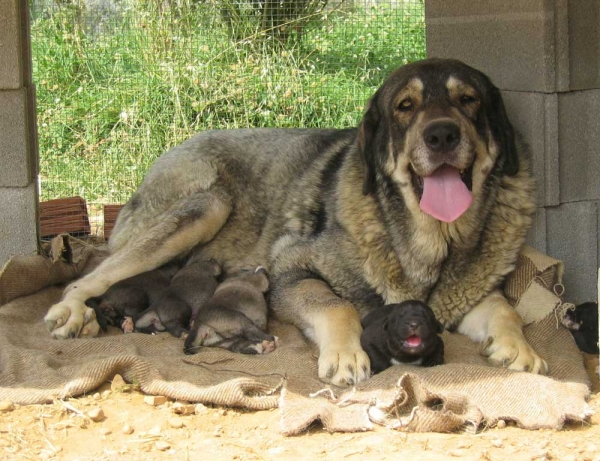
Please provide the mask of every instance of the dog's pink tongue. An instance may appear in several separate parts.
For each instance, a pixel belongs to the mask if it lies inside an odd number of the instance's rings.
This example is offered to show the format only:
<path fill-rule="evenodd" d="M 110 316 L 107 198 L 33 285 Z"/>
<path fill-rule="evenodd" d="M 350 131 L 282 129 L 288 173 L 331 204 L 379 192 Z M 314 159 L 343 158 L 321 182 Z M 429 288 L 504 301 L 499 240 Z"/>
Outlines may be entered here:
<path fill-rule="evenodd" d="M 473 200 L 472 194 L 461 179 L 459 172 L 457 169 L 447 165 L 443 165 L 437 169 L 429 176 L 423 178 L 423 193 L 420 203 L 420 207 L 422 211 L 443 222 L 452 222 L 460 217 L 469 207 Z"/>
<path fill-rule="evenodd" d="M 419 346 L 421 343 L 421 339 L 420 337 L 416 335 L 411 335 L 413 336 L 408 337 L 406 341 L 406 342 L 409 346 L 414 347 Z"/>

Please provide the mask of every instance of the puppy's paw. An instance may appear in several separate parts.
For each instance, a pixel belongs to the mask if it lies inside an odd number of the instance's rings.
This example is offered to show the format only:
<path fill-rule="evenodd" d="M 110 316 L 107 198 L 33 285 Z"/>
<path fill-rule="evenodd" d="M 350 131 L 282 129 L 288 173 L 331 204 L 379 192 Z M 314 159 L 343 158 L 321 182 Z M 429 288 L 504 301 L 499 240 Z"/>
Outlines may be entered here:
<path fill-rule="evenodd" d="M 370 374 L 370 361 L 368 356 L 358 344 L 357 346 L 329 347 L 322 350 L 318 362 L 318 370 L 319 377 L 322 381 L 330 383 L 334 385 L 343 387 L 356 384 L 369 378 Z"/>
<path fill-rule="evenodd" d="M 46 326 L 51 333 L 52 337 L 59 339 L 77 338 L 83 330 L 86 336 L 92 337 L 97 335 L 100 329 L 94 311 L 83 303 L 77 300 L 72 300 L 64 299 L 64 300 L 52 306 L 49 310 L 44 319 Z"/>
<path fill-rule="evenodd" d="M 99 334 L 100 330 L 100 326 L 95 312 L 93 309 L 89 309 L 84 315 L 84 324 L 78 336 L 82 338 L 85 337 L 95 337 Z"/>
<path fill-rule="evenodd" d="M 278 344 L 278 338 L 276 337 L 272 337 L 275 338 L 271 341 L 272 340 L 263 340 L 261 344 L 262 352 L 259 353 L 266 354 L 272 352 L 277 348 Z"/>
<path fill-rule="evenodd" d="M 120 326 L 124 333 L 131 333 L 135 330 L 135 326 L 134 322 L 132 318 L 133 317 L 125 316 Z"/>
<path fill-rule="evenodd" d="M 546 375 L 548 372 L 548 366 L 545 360 L 540 357 L 526 341 L 522 335 L 505 335 L 496 337 L 490 336 L 482 346 L 481 354 L 488 357 L 488 361 L 493 365 L 519 371 L 527 371 L 536 374 L 541 374 Z"/>

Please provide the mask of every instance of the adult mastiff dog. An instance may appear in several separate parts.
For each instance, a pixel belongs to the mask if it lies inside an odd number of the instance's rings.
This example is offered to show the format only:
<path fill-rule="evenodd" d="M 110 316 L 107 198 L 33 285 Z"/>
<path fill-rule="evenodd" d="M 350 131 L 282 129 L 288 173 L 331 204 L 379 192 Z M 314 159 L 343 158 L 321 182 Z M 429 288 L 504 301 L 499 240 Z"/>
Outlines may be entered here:
<path fill-rule="evenodd" d="M 320 379 L 342 386 L 369 378 L 369 359 L 360 346 L 361 316 L 381 305 L 417 298 L 430 304 L 441 323 L 482 343 L 482 352 L 495 365 L 544 374 L 548 365 L 530 348 L 522 333 L 522 321 L 499 290 L 506 275 L 513 270 L 534 212 L 533 184 L 525 157 L 507 118 L 499 90 L 482 73 L 456 60 L 431 59 L 409 64 L 395 71 L 370 100 L 358 129 L 260 129 L 205 132 L 170 150 L 154 164 L 140 187 L 120 213 L 110 243 L 111 254 L 95 271 L 68 286 L 62 300 L 50 309 L 44 320 L 56 339 L 96 334 L 98 327 L 84 300 L 101 294 L 115 282 L 161 265 L 179 256 L 194 252 L 196 257 L 217 260 L 229 275 L 244 267 L 266 266 L 272 277 L 270 305 L 274 316 L 297 325 L 320 349 L 318 371 Z"/>

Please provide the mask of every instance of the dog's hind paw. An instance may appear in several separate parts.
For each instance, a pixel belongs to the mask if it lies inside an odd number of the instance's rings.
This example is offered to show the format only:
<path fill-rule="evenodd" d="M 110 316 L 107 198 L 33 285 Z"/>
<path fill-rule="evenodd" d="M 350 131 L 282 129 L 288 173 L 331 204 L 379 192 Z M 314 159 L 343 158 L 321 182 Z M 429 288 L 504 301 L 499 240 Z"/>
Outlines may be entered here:
<path fill-rule="evenodd" d="M 45 324 L 52 336 L 57 339 L 64 339 L 75 338 L 81 336 L 92 337 L 97 335 L 100 330 L 94 311 L 82 302 L 75 300 L 69 300 L 65 299 L 50 308 L 44 319 Z"/>
<path fill-rule="evenodd" d="M 334 385 L 344 387 L 353 385 L 363 381 L 370 377 L 370 361 L 368 356 L 359 345 L 355 348 L 346 347 L 342 348 L 331 348 L 325 349 L 321 352 L 318 363 L 319 377 L 322 381 L 330 383 Z"/>
<path fill-rule="evenodd" d="M 530 372 L 536 374 L 546 375 L 548 372 L 548 366 L 545 360 L 540 357 L 527 342 L 522 335 L 511 335 L 507 334 L 499 337 L 489 337 L 482 347 L 481 353 L 488 358 L 488 361 L 494 366 L 507 368 L 513 370 Z"/>

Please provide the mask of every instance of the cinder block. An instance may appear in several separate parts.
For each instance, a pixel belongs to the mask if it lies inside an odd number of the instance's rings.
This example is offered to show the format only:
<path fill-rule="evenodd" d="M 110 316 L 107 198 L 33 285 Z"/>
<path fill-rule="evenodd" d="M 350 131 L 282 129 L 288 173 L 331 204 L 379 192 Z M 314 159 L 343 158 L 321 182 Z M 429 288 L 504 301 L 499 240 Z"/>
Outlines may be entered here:
<path fill-rule="evenodd" d="M 22 33 L 21 27 L 29 27 L 29 23 L 22 23 L 21 4 L 27 7 L 27 3 L 16 0 L 0 0 L 0 61 L 2 64 L 0 67 L 0 89 L 16 89 L 24 85 L 22 64 L 23 60 L 23 38 L 28 36 Z"/>
<path fill-rule="evenodd" d="M 2 203 L 2 211 L 0 215 L 0 258 L 0 265 L 4 264 L 11 256 L 19 254 L 35 254 L 38 248 L 38 224 L 37 215 L 38 197 L 35 183 L 23 188 L 0 188 L 0 203 Z"/>
<path fill-rule="evenodd" d="M 0 91 L 0 162 L 2 166 L 0 170 L 0 187 L 23 187 L 29 184 L 32 178 L 32 161 L 33 157 L 30 151 L 31 137 L 28 124 L 28 111 L 27 92 L 24 88 L 17 90 Z"/>
<path fill-rule="evenodd" d="M 557 102 L 557 94 L 548 94 L 524 92 L 503 91 L 503 97 L 510 120 L 516 130 L 522 135 L 530 150 L 533 173 L 536 179 L 537 195 L 537 202 L 539 206 L 554 206 L 559 204 L 560 187 L 559 182 L 559 156 Z"/>
<path fill-rule="evenodd" d="M 426 19 L 427 51 L 429 56 L 447 57 L 460 59 L 488 74 L 502 90 L 551 92 L 568 89 L 568 81 L 557 82 L 557 76 L 564 76 L 557 68 L 568 68 L 567 52 L 559 52 L 566 48 L 566 39 L 555 39 L 556 21 L 567 21 L 566 14 L 555 14 L 556 5 L 566 1 L 547 2 L 538 0 L 513 0 L 500 2 L 463 0 L 426 0 Z M 557 29 L 563 33 L 569 28 L 565 26 Z"/>
<path fill-rule="evenodd" d="M 559 105 L 559 130 L 560 152 L 559 162 L 560 180 L 560 198 L 562 203 L 585 200 L 600 200 L 600 116 L 600 90 L 588 90 L 560 94 L 558 99 Z"/>
<path fill-rule="evenodd" d="M 546 210 L 543 208 L 537 208 L 534 218 L 533 224 L 527 236 L 526 243 L 539 251 L 543 253 L 547 253 L 547 238 L 546 215 Z"/>
<path fill-rule="evenodd" d="M 600 88 L 600 27 L 600 0 L 569 0 L 568 5 L 569 42 L 570 68 L 570 88 L 576 90 Z"/>
<path fill-rule="evenodd" d="M 598 240 L 598 211 L 597 202 L 588 201 L 563 204 L 558 207 L 550 207 L 546 209 L 548 254 L 563 261 L 565 265 L 564 283 L 565 287 L 565 299 L 571 302 L 578 303 L 597 299 Z"/>

